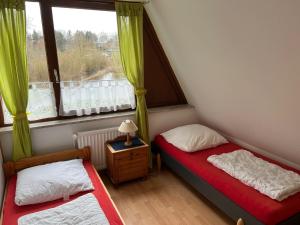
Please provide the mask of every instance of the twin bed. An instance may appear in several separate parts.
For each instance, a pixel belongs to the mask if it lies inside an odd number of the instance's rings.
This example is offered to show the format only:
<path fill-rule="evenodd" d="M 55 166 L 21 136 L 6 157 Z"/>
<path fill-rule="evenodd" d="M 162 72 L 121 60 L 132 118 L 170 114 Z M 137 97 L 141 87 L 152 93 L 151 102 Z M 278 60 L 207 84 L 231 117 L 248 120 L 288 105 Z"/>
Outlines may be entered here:
<path fill-rule="evenodd" d="M 70 201 L 75 199 L 88 193 L 92 193 L 96 198 L 106 217 L 110 225 L 120 225 L 124 224 L 120 215 L 96 170 L 90 162 L 90 150 L 87 146 L 86 148 L 80 149 L 63 151 L 55 153 L 27 158 L 16 162 L 9 162 L 4 164 L 4 171 L 7 179 L 5 195 L 2 207 L 2 211 L 0 224 L 7 225 L 14 225 L 18 224 L 18 219 L 25 215 L 59 206 L 67 202 L 62 199 L 58 199 L 53 201 L 31 205 L 19 206 L 15 205 L 15 195 L 17 179 L 16 172 L 26 168 L 53 162 L 69 160 L 77 158 L 83 159 L 83 165 L 94 187 L 93 191 L 80 192 L 70 196 Z"/>
<path fill-rule="evenodd" d="M 238 221 L 237 224 L 253 225 L 300 225 L 300 192 L 282 201 L 276 201 L 260 193 L 255 189 L 244 184 L 211 164 L 207 160 L 208 156 L 232 152 L 242 148 L 234 143 L 227 143 L 201 151 L 189 152 L 185 152 L 168 142 L 162 135 L 158 135 L 152 144 L 152 148 L 159 153 L 164 163 L 191 185 L 199 192 L 224 212 L 235 221 Z M 253 153 L 258 157 L 300 174 L 300 171 L 287 166 L 258 154 Z"/>
<path fill-rule="evenodd" d="M 92 195 L 106 218 L 108 223 L 104 224 L 117 225 L 122 225 L 124 223 L 97 172 L 90 161 L 90 149 L 88 147 L 81 149 L 71 150 L 26 158 L 15 162 L 8 162 L 3 165 L 7 180 L 5 194 L 3 202 L 0 224 L 7 225 L 16 225 L 24 215 L 31 215 L 52 208 L 56 208 L 73 202 L 83 197 Z M 300 192 L 292 195 L 281 201 L 274 200 L 252 188 L 244 184 L 218 168 L 208 161 L 208 157 L 234 152 L 242 147 L 232 143 L 223 143 L 200 151 L 186 152 L 167 141 L 164 135 L 157 135 L 153 143 L 152 147 L 160 156 L 166 165 L 168 166 L 197 190 L 208 199 L 240 225 L 300 225 Z M 73 159 L 82 159 L 81 167 L 84 172 L 85 170 L 95 190 L 89 191 L 83 191 L 67 197 L 71 199 L 59 199 L 42 203 L 19 206 L 15 204 L 15 200 L 17 183 L 17 177 L 16 173 L 26 168 L 33 168 L 36 166 L 56 162 L 70 160 Z M 300 175 L 300 171 L 267 158 L 259 154 L 253 153 L 257 157 L 269 162 Z M 182 145 L 182 141 L 177 141 L 183 136 L 175 137 L 176 142 Z M 215 141 L 215 138 L 209 141 Z"/>

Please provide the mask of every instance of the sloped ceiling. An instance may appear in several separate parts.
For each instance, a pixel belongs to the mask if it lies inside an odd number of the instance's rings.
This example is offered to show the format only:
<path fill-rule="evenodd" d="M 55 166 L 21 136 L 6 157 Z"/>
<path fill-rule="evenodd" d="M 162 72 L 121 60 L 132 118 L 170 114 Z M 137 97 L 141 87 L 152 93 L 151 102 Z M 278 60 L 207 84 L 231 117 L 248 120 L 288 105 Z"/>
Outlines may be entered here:
<path fill-rule="evenodd" d="M 295 163 L 300 164 L 300 15 L 300 1 L 294 0 L 244 0 L 187 0 L 151 0 L 146 9 L 183 90 L 189 103 L 195 106 L 198 114 L 203 123 L 250 144 L 263 149 Z"/>

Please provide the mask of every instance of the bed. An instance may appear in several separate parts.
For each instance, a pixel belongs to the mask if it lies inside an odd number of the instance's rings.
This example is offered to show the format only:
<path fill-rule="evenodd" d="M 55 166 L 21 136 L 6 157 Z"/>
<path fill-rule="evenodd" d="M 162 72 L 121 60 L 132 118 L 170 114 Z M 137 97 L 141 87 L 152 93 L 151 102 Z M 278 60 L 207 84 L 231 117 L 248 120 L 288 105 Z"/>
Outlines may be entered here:
<path fill-rule="evenodd" d="M 125 224 L 122 219 L 103 183 L 97 172 L 90 161 L 90 149 L 87 147 L 82 149 L 68 150 L 50 154 L 26 158 L 15 162 L 8 162 L 3 165 L 5 174 L 7 179 L 5 194 L 2 207 L 2 211 L 0 224 L 7 225 L 14 225 L 18 224 L 18 218 L 24 215 L 35 212 L 55 207 L 67 202 L 62 199 L 60 199 L 49 202 L 23 206 L 17 206 L 14 201 L 17 177 L 16 172 L 25 168 L 48 163 L 79 158 L 83 159 L 83 164 L 91 180 L 95 190 L 91 191 L 98 201 L 107 219 L 111 225 L 120 225 Z M 89 192 L 80 192 L 80 193 L 70 196 L 70 201 L 87 193 Z"/>
<path fill-rule="evenodd" d="M 241 147 L 232 143 L 223 144 L 217 147 L 191 153 L 184 152 L 166 141 L 162 135 L 157 135 L 152 145 L 153 151 L 159 154 L 163 162 L 204 196 L 240 225 L 240 224 L 251 225 L 300 225 L 300 193 L 294 195 L 280 202 L 274 200 L 258 192 L 254 189 L 245 185 L 208 162 L 207 158 L 212 155 L 231 152 L 235 150 L 241 149 Z M 300 174 L 300 171 L 297 170 L 267 158 L 258 154 L 254 153 L 255 155 L 268 161 L 279 165 L 284 168 L 288 169 Z"/>

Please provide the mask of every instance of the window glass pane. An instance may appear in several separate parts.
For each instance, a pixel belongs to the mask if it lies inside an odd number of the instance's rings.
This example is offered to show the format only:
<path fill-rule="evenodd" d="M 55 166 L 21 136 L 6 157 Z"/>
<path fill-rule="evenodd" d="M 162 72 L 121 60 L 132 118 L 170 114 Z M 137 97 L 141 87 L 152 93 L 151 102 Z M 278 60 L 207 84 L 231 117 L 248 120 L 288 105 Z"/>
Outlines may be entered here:
<path fill-rule="evenodd" d="M 93 10 L 53 7 L 52 9 L 60 74 L 61 80 L 62 106 L 63 115 L 81 115 L 130 108 L 135 108 L 135 101 L 133 89 L 123 74 L 119 51 L 117 31 L 116 12 Z"/>
<path fill-rule="evenodd" d="M 40 11 L 40 7 L 38 2 L 26 2 L 26 24 L 27 46 L 27 58 L 29 77 L 29 100 L 27 110 L 30 114 L 28 116 L 29 120 L 35 120 L 52 117 L 56 117 L 56 111 L 54 95 L 52 83 L 49 80 L 44 41 Z M 3 103 L 4 119 L 5 124 L 12 123 L 12 118 Z"/>
<path fill-rule="evenodd" d="M 40 7 L 38 2 L 26 2 L 26 24 L 27 46 L 27 52 L 28 66 L 29 78 L 30 82 L 48 82 L 49 80 L 47 63 L 46 58 L 45 47 L 43 33 L 42 24 L 41 20 Z"/>

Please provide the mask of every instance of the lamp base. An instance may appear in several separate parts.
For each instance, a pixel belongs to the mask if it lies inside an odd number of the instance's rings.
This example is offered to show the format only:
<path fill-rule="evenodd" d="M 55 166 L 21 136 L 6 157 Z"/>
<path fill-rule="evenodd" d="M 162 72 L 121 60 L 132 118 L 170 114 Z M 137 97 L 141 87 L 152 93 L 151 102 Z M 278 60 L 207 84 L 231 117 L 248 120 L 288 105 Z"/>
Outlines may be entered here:
<path fill-rule="evenodd" d="M 132 141 L 130 140 L 129 142 L 127 141 L 124 142 L 124 145 L 128 147 L 132 145 Z"/>
<path fill-rule="evenodd" d="M 129 133 L 127 133 L 127 137 L 125 143 L 124 141 L 124 145 L 128 147 L 132 145 L 132 141 Z"/>

